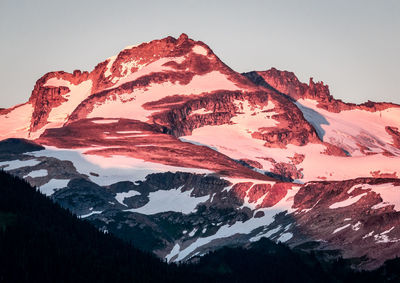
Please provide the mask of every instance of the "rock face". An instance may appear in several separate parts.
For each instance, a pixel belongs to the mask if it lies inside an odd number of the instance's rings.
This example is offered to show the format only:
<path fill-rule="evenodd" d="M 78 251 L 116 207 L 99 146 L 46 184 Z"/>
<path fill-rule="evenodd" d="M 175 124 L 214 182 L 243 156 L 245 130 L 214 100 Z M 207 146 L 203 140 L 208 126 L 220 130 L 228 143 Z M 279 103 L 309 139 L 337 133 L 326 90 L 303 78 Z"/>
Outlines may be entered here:
<path fill-rule="evenodd" d="M 400 190 L 400 180 L 385 178 L 376 179 L 370 178 L 361 178 L 352 180 L 331 182 L 310 183 L 302 187 L 294 198 L 294 207 L 298 212 L 295 217 L 302 234 L 321 240 L 320 246 L 326 249 L 343 249 L 345 257 L 354 258 L 365 257 L 369 259 L 363 264 L 367 267 L 374 267 L 380 264 L 388 255 L 399 256 L 400 234 L 398 227 L 400 220 L 398 197 Z"/>
<path fill-rule="evenodd" d="M 361 104 L 345 103 L 340 100 L 334 99 L 330 93 L 327 85 L 322 82 L 314 83 L 311 77 L 309 84 L 301 83 L 292 72 L 282 71 L 273 68 L 267 71 L 253 72 L 243 74 L 255 83 L 266 88 L 274 89 L 291 98 L 302 111 L 306 120 L 312 124 L 317 131 L 319 136 L 323 141 L 341 148 L 347 153 L 351 155 L 360 155 L 376 154 L 377 150 L 371 150 L 372 147 L 379 148 L 379 152 L 388 155 L 398 155 L 399 151 L 398 140 L 395 129 L 399 119 L 394 118 L 400 114 L 399 105 L 391 103 L 376 103 L 371 101 Z M 385 141 L 388 146 L 382 146 Z M 365 125 L 373 125 L 369 128 Z M 328 125 L 323 127 L 320 125 Z M 326 132 L 333 132 L 330 134 Z"/>
<path fill-rule="evenodd" d="M 299 81 L 293 72 L 282 71 L 272 68 L 270 70 L 245 73 L 243 75 L 247 77 L 255 83 L 255 84 L 274 89 L 282 93 L 287 95 L 295 100 L 304 99 L 310 99 L 318 102 L 318 107 L 329 111 L 338 113 L 342 111 L 358 109 L 374 112 L 383 110 L 394 107 L 397 108 L 400 106 L 392 103 L 378 103 L 370 101 L 359 105 L 351 103 L 346 103 L 340 100 L 335 99 L 330 93 L 328 86 L 321 82 L 315 83 L 311 77 L 308 85 Z"/>
<path fill-rule="evenodd" d="M 134 242 L 138 247 L 153 252 L 169 261 L 182 261 L 229 244 L 245 245 L 265 237 L 297 247 L 342 251 L 344 257 L 360 258 L 358 268 L 374 268 L 387 259 L 398 256 L 400 233 L 397 228 L 400 199 L 400 133 L 400 107 L 394 104 L 369 102 L 357 105 L 334 99 L 327 85 L 310 79 L 309 84 L 300 82 L 293 73 L 274 69 L 239 74 L 223 63 L 206 44 L 183 35 L 178 38 L 169 37 L 129 47 L 100 63 L 90 72 L 50 72 L 38 80 L 27 103 L 0 111 L 0 168 L 24 178 L 54 200 L 81 217 L 86 218 L 101 230 Z"/>
<path fill-rule="evenodd" d="M 73 74 L 62 72 L 56 72 L 48 73 L 38 80 L 32 92 L 32 94 L 28 102 L 32 104 L 34 110 L 32 116 L 30 128 L 30 131 L 34 132 L 43 127 L 47 122 L 47 120 L 52 109 L 57 107 L 68 101 L 67 96 L 70 91 L 71 91 L 69 87 L 60 85 L 58 86 L 47 85 L 47 83 L 50 79 L 57 80 L 64 80 L 74 85 L 78 85 L 88 77 L 88 72 L 83 73 L 77 69 Z"/>

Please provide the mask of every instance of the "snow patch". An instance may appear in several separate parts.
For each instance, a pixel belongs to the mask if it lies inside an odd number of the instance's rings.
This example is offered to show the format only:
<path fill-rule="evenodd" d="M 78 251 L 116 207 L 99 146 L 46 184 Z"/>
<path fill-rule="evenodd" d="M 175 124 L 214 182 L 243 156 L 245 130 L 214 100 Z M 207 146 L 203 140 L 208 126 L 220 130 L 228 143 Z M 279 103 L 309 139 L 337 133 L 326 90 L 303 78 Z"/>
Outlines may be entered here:
<path fill-rule="evenodd" d="M 135 131 L 118 131 L 115 133 L 120 134 L 140 134 L 143 132 L 141 131 L 133 130 Z"/>
<path fill-rule="evenodd" d="M 357 202 L 363 197 L 368 194 L 366 193 L 364 193 L 353 197 L 351 197 L 343 201 L 335 203 L 329 206 L 330 209 L 335 209 L 344 207 L 349 206 Z"/>
<path fill-rule="evenodd" d="M 277 242 L 282 242 L 282 243 L 286 242 L 292 238 L 293 236 L 293 234 L 289 232 L 282 234 L 277 240 Z"/>
<path fill-rule="evenodd" d="M 72 150 L 66 149 L 59 149 L 55 147 L 45 147 L 47 149 L 30 153 L 36 157 L 53 157 L 62 160 L 71 161 L 79 173 L 87 175 L 91 181 L 101 186 L 107 186 L 122 181 L 129 181 L 133 182 L 138 181 L 144 181 L 146 176 L 153 173 L 168 172 L 186 172 L 202 174 L 212 173 L 211 171 L 202 169 L 178 167 L 149 162 L 139 159 L 118 155 L 107 157 L 96 155 L 91 155 L 85 154 L 86 151 L 101 148 L 89 148 Z M 89 173 L 95 172 L 100 176 L 94 176 Z"/>
<path fill-rule="evenodd" d="M 89 213 L 84 215 L 80 215 L 79 218 L 86 218 L 92 215 L 96 214 L 100 214 L 104 211 L 93 211 Z"/>
<path fill-rule="evenodd" d="M 172 57 L 162 58 L 149 63 L 143 64 L 139 64 L 138 61 L 133 60 L 133 61 L 122 63 L 125 64 L 121 67 L 123 68 L 121 77 L 113 77 L 112 82 L 116 84 L 109 89 L 118 87 L 126 82 L 133 81 L 139 78 L 156 72 L 171 71 L 177 71 L 170 67 L 163 65 L 170 61 L 174 61 L 178 63 L 185 59 L 182 55 L 181 57 Z M 130 67 L 134 67 L 135 65 L 139 68 L 134 72 L 132 72 Z"/>
<path fill-rule="evenodd" d="M 9 171 L 17 169 L 24 167 L 32 167 L 37 165 L 41 162 L 35 159 L 30 159 L 28 160 L 18 160 L 6 161 L 0 162 L 0 167 L 5 166 L 3 169 L 5 171 Z"/>
<path fill-rule="evenodd" d="M 200 55 L 207 56 L 208 52 L 207 49 L 202 46 L 198 45 L 195 45 L 192 49 L 193 52 Z"/>
<path fill-rule="evenodd" d="M 126 77 L 132 74 L 133 73 L 131 69 L 136 68 L 136 71 L 142 69 L 145 65 L 146 67 L 146 62 L 145 64 L 141 64 L 137 61 L 136 60 L 132 60 L 130 61 L 121 63 L 121 73 L 123 77 Z M 118 78 L 113 78 L 112 82 L 114 83 L 118 81 Z"/>
<path fill-rule="evenodd" d="M 33 107 L 31 103 L 28 103 L 17 106 L 7 114 L 0 115 L 0 140 L 12 137 L 15 138 L 28 138 L 30 125 L 31 125 L 31 120 L 33 112 Z"/>
<path fill-rule="evenodd" d="M 180 261 L 188 257 L 195 252 L 197 248 L 205 245 L 217 239 L 221 239 L 230 237 L 236 234 L 247 234 L 255 229 L 259 227 L 267 226 L 273 222 L 275 216 L 279 213 L 284 212 L 291 213 L 295 211 L 292 207 L 294 195 L 298 192 L 298 188 L 296 187 L 287 192 L 286 196 L 279 201 L 275 206 L 267 208 L 263 208 L 258 210 L 264 212 L 264 216 L 259 218 L 252 218 L 244 222 L 238 221 L 232 225 L 227 224 L 220 227 L 218 231 L 213 235 L 203 238 L 199 238 L 194 242 L 184 249 L 180 251 L 175 261 Z"/>
<path fill-rule="evenodd" d="M 119 119 L 105 119 L 101 120 L 93 120 L 90 122 L 97 124 L 106 124 L 115 123 L 119 122 Z"/>
<path fill-rule="evenodd" d="M 70 81 L 55 77 L 53 77 L 46 81 L 46 83 L 42 86 L 47 87 L 70 87 L 71 83 Z"/>
<path fill-rule="evenodd" d="M 264 237 L 267 238 L 268 238 L 274 234 L 280 231 L 281 229 L 281 225 L 279 225 L 279 226 L 273 229 L 269 230 L 266 232 L 259 233 L 259 234 L 249 239 L 250 242 L 255 242 L 259 240 Z"/>
<path fill-rule="evenodd" d="M 48 175 L 48 170 L 44 169 L 39 169 L 41 170 L 36 170 L 31 172 L 25 176 L 23 177 L 25 178 L 29 177 L 33 178 L 44 177 Z"/>
<path fill-rule="evenodd" d="M 385 243 L 396 242 L 400 241 L 400 239 L 395 239 L 397 238 L 391 239 L 390 239 L 388 235 L 395 227 L 394 226 L 389 229 L 385 231 L 380 233 L 381 234 L 374 235 L 374 239 L 376 243 Z"/>
<path fill-rule="evenodd" d="M 215 113 L 211 110 L 206 110 L 205 108 L 201 108 L 191 112 L 190 116 L 193 115 L 202 115 Z"/>
<path fill-rule="evenodd" d="M 307 213 L 313 209 L 321 200 L 320 198 L 311 208 L 301 210 L 300 212 Z"/>
<path fill-rule="evenodd" d="M 387 150 L 397 156 L 400 156 L 400 150 L 392 146 L 393 142 L 393 137 L 387 133 L 385 127 L 390 126 L 400 127 L 400 108 L 388 108 L 384 110 L 373 112 L 358 109 L 341 111 L 340 113 L 334 113 L 318 107 L 318 102 L 310 99 L 300 99 L 296 103 L 302 111 L 306 119 L 315 126 L 320 135 L 322 132 L 323 141 L 328 142 L 346 150 L 353 156 L 361 156 L 365 155 L 361 150 L 359 145 L 364 146 L 367 151 L 374 153 L 382 153 Z M 310 111 L 314 113 L 310 116 Z"/>
<path fill-rule="evenodd" d="M 362 189 L 363 187 L 363 185 L 358 184 L 356 185 L 355 185 L 348 190 L 347 193 L 347 194 L 351 194 L 356 188 L 358 188 Z"/>
<path fill-rule="evenodd" d="M 381 207 L 389 205 L 394 205 L 394 210 L 399 211 L 400 211 L 400 186 L 396 186 L 392 183 L 386 183 L 388 184 L 374 185 L 369 187 L 371 190 L 377 194 L 379 194 L 383 201 L 379 204 L 374 206 L 375 207 L 372 208 L 377 209 L 380 204 L 380 208 Z"/>
<path fill-rule="evenodd" d="M 41 193 L 46 195 L 47 196 L 51 196 L 57 189 L 66 188 L 70 180 L 68 179 L 52 179 L 47 183 L 39 187 L 39 189 Z"/>
<path fill-rule="evenodd" d="M 348 193 L 352 192 L 355 188 L 359 188 L 360 189 L 374 192 L 379 195 L 382 199 L 382 202 L 379 203 L 371 207 L 373 209 L 377 209 L 388 206 L 392 205 L 394 206 L 394 210 L 399 211 L 400 211 L 400 186 L 397 186 L 392 183 L 383 183 L 385 184 L 374 185 L 366 184 L 356 185 L 351 188 L 348 192 Z"/>
<path fill-rule="evenodd" d="M 63 95 L 63 98 L 67 100 L 62 102 L 59 106 L 52 108 L 47 119 L 48 124 L 40 129 L 36 134 L 37 135 L 41 134 L 46 128 L 52 128 L 59 127 L 63 126 L 65 122 L 68 118 L 70 114 L 74 111 L 81 102 L 91 95 L 92 85 L 93 83 L 91 79 L 84 81 L 77 85 L 75 85 L 65 80 L 54 78 L 47 81 L 46 85 L 59 86 L 63 85 L 69 88 L 70 90 L 69 92 Z"/>
<path fill-rule="evenodd" d="M 197 231 L 198 229 L 199 228 L 194 228 L 188 235 L 191 237 L 193 237 Z"/>
<path fill-rule="evenodd" d="M 262 165 L 265 170 L 271 169 L 271 162 L 261 157 L 267 156 L 277 160 L 288 154 L 282 154 L 282 150 L 276 153 L 277 159 L 270 155 L 271 151 L 275 150 L 264 146 L 264 141 L 252 138 L 252 133 L 259 131 L 260 128 L 267 127 L 272 127 L 278 124 L 276 120 L 272 118 L 276 113 L 272 111 L 276 106 L 271 102 L 266 105 L 261 107 L 252 105 L 247 101 L 234 100 L 237 110 L 237 114 L 230 119 L 231 124 L 216 125 L 212 126 L 209 125 L 194 129 L 191 135 L 180 137 L 181 141 L 209 147 L 228 156 L 233 159 L 239 160 L 245 158 L 257 161 Z"/>
<path fill-rule="evenodd" d="M 374 233 L 374 231 L 371 231 L 371 232 L 365 235 L 364 235 L 362 239 L 365 239 L 372 236 Z"/>
<path fill-rule="evenodd" d="M 355 231 L 358 231 L 361 227 L 362 224 L 359 220 L 356 224 L 352 225 L 352 229 Z"/>
<path fill-rule="evenodd" d="M 108 97 L 103 103 L 95 106 L 91 113 L 88 114 L 88 118 L 102 117 L 107 118 L 115 118 L 117 114 L 119 118 L 133 119 L 147 122 L 150 115 L 159 110 L 153 110 L 145 109 L 142 105 L 148 102 L 160 100 L 165 97 L 179 94 L 180 95 L 192 95 L 219 90 L 239 90 L 239 88 L 223 74 L 218 71 L 213 71 L 204 75 L 195 75 L 190 82 L 186 85 L 176 82 L 153 83 L 148 86 L 135 88 L 132 92 L 117 95 L 116 97 L 112 96 Z M 119 111 L 116 113 L 116 108 Z"/>
<path fill-rule="evenodd" d="M 121 204 L 125 206 L 127 206 L 124 202 L 125 198 L 129 198 L 138 195 L 140 195 L 140 193 L 134 190 L 131 190 L 127 192 L 117 193 L 116 194 L 115 199 Z"/>
<path fill-rule="evenodd" d="M 166 258 L 167 262 L 171 262 L 169 261 L 178 254 L 180 250 L 180 245 L 177 243 L 170 252 L 165 258 Z"/>
<path fill-rule="evenodd" d="M 197 197 L 191 197 L 192 190 L 182 192 L 181 190 L 184 186 L 178 187 L 180 188 L 169 190 L 159 190 L 155 192 L 149 192 L 149 202 L 143 206 L 139 208 L 131 209 L 125 211 L 141 213 L 147 215 L 151 215 L 159 213 L 171 211 L 178 212 L 185 214 L 189 214 L 195 211 L 196 206 L 210 198 L 209 196 Z"/>
<path fill-rule="evenodd" d="M 262 109 L 252 109 L 250 103 L 243 101 L 235 101 L 238 111 L 237 116 L 231 119 L 232 124 L 208 126 L 201 127 L 193 130 L 191 135 L 180 137 L 181 141 L 188 142 L 209 147 L 236 160 L 245 159 L 249 159 L 259 162 L 262 166 L 262 170 L 271 171 L 274 166 L 268 159 L 274 159 L 277 163 L 281 162 L 290 163 L 292 157 L 296 154 L 301 154 L 306 157 L 301 164 L 296 167 L 302 170 L 303 176 L 302 181 L 306 182 L 318 179 L 318 177 L 323 177 L 327 180 L 335 180 L 354 179 L 360 177 L 371 177 L 371 171 L 394 172 L 400 173 L 400 162 L 398 157 L 385 156 L 381 154 L 365 155 L 361 155 L 349 157 L 335 156 L 321 153 L 326 151 L 326 146 L 319 144 L 314 144 L 310 143 L 303 146 L 297 146 L 289 143 L 285 148 L 272 148 L 264 146 L 265 142 L 261 140 L 252 138 L 251 133 L 263 126 L 273 126 L 274 119 L 273 106 L 269 104 Z M 253 112 L 260 119 L 252 119 Z M 262 116 L 272 114 L 271 119 Z M 321 124 L 324 127 L 329 125 Z M 251 117 L 247 121 L 247 116 Z M 324 167 L 319 165 L 324 163 Z"/>
<path fill-rule="evenodd" d="M 334 230 L 332 234 L 334 234 L 343 230 L 349 227 L 351 224 L 347 224 Z"/>
<path fill-rule="evenodd" d="M 112 75 L 111 70 L 112 66 L 115 61 L 117 57 L 116 55 L 114 56 L 113 56 L 109 58 L 108 57 L 108 62 L 106 67 L 106 71 L 104 72 L 104 76 L 107 77 L 111 76 Z"/>

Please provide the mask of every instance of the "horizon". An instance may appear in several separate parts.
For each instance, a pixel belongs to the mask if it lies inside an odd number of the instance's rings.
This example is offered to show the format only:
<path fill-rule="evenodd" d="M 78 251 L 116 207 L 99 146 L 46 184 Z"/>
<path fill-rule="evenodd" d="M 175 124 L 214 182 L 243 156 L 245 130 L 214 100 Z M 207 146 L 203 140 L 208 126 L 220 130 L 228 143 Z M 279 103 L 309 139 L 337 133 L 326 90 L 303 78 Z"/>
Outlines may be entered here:
<path fill-rule="evenodd" d="M 89 72 L 99 63 L 120 52 L 124 47 L 170 36 L 177 38 L 183 32 L 193 39 L 201 41 L 208 45 L 223 62 L 239 73 L 274 68 L 292 72 L 303 82 L 307 83 L 311 77 L 328 85 L 333 96 L 346 102 L 361 103 L 368 101 L 400 103 L 400 91 L 397 80 L 399 62 L 400 39 L 396 35 L 400 34 L 400 19 L 396 16 L 400 11 L 400 3 L 396 1 L 340 1 L 335 2 L 310 0 L 306 1 L 286 1 L 282 3 L 255 0 L 245 4 L 238 1 L 221 1 L 217 3 L 174 0 L 168 3 L 157 1 L 142 3 L 135 1 L 118 1 L 118 5 L 103 1 L 67 2 L 43 0 L 40 5 L 23 0 L 0 2 L 0 32 L 4 42 L 0 47 L 1 54 L 5 54 L 0 65 L 0 82 L 1 108 L 7 108 L 27 101 L 37 80 L 47 72 L 56 71 L 71 72 L 76 69 Z"/>

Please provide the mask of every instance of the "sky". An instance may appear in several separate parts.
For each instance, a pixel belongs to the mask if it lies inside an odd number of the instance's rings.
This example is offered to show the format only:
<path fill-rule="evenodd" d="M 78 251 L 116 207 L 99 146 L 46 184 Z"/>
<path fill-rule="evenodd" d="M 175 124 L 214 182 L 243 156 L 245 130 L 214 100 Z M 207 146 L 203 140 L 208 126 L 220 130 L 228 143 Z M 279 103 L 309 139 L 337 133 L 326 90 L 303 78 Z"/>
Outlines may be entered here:
<path fill-rule="evenodd" d="M 307 82 L 312 77 L 329 85 L 332 95 L 347 102 L 361 103 L 368 100 L 400 103 L 400 15 L 400 0 L 299 0 L 265 1 L 251 0 L 242 1 L 230 0 L 196 1 L 190 0 L 146 1 L 66 0 L 0 0 L 0 109 L 27 101 L 37 80 L 47 72 L 61 70 L 71 72 L 76 69 L 90 71 L 98 64 L 127 46 L 171 36 L 177 37 L 183 32 L 193 39 L 202 41 L 209 45 L 221 60 L 238 72 L 257 70 L 266 70 L 272 67 L 283 70 L 293 71 L 302 81 Z"/>

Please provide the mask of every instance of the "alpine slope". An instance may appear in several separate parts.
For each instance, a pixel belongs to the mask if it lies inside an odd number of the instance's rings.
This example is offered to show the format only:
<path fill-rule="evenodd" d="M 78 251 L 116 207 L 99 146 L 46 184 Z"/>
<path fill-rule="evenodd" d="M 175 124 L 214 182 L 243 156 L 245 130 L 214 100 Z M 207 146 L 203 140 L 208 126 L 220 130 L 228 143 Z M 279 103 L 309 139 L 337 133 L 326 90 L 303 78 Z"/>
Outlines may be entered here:
<path fill-rule="evenodd" d="M 193 40 L 183 33 L 178 39 L 171 37 L 127 47 L 118 54 L 98 64 L 92 71 L 50 72 L 38 80 L 28 101 L 23 104 L 0 110 L 0 168 L 23 178 L 59 204 L 91 222 L 101 230 L 133 242 L 137 247 L 154 253 L 170 262 L 186 261 L 226 245 L 245 246 L 264 237 L 306 250 L 332 250 L 344 257 L 355 259 L 355 268 L 371 269 L 400 254 L 400 104 L 368 102 L 359 105 L 336 100 L 323 82 L 303 83 L 291 72 L 274 69 L 239 74 L 223 63 L 204 42 Z"/>

